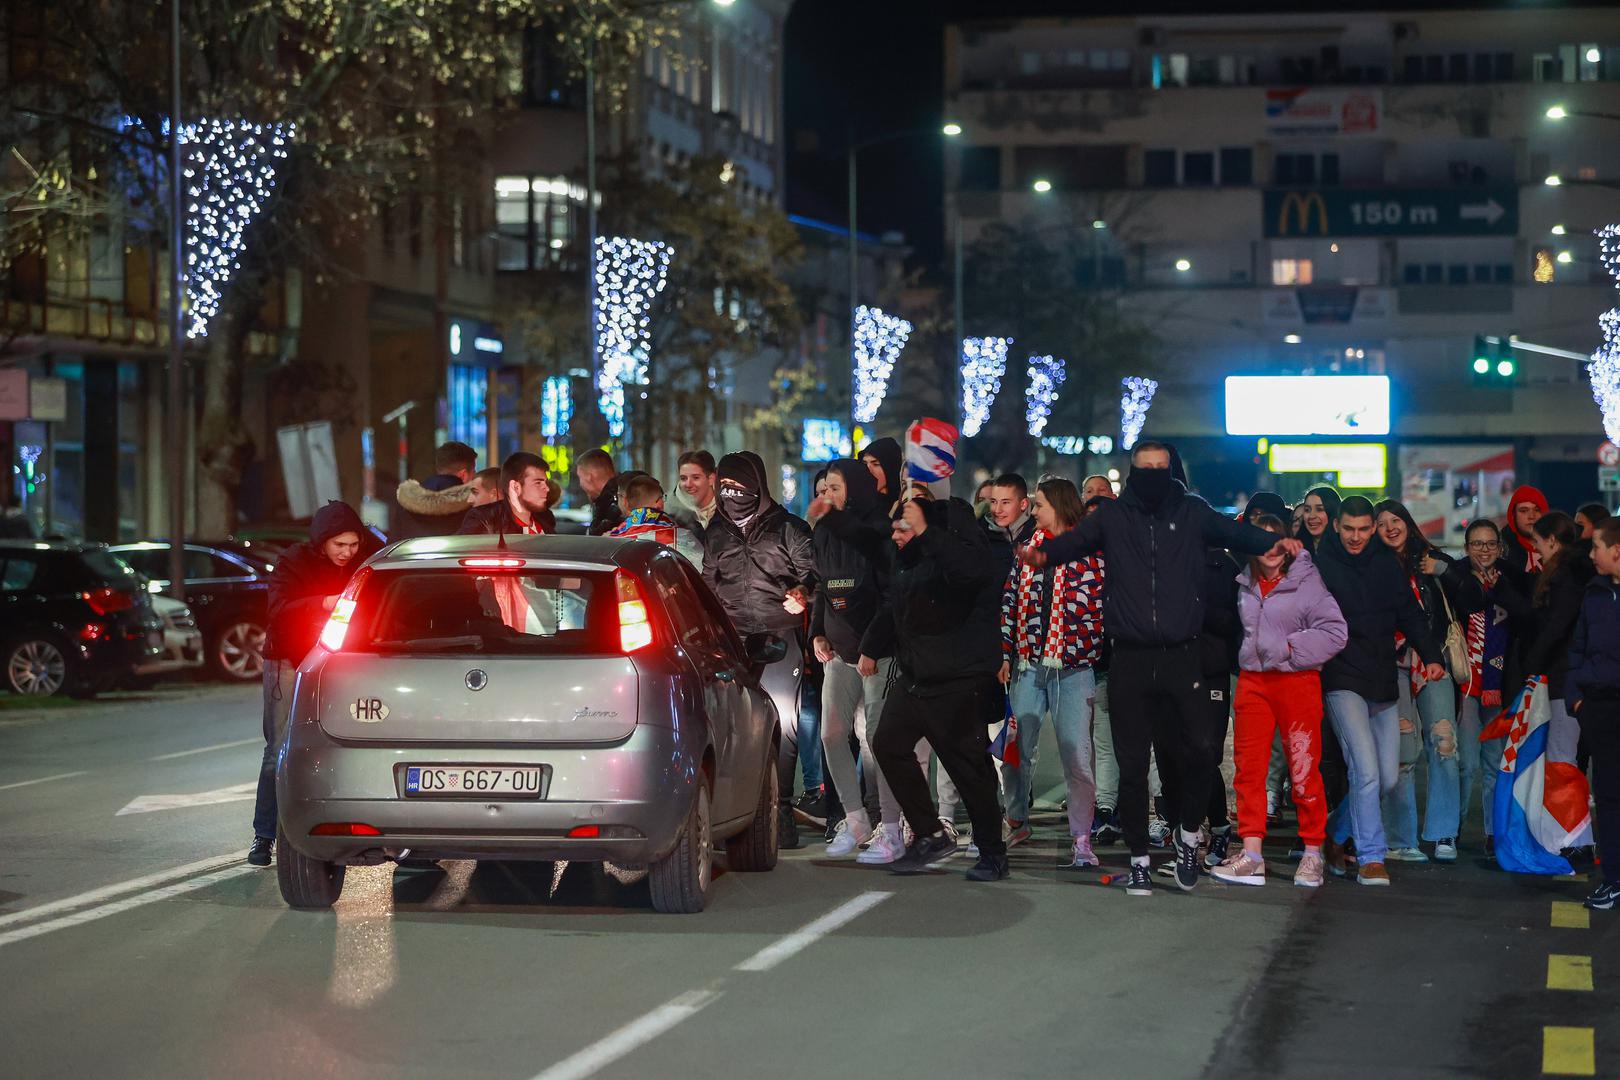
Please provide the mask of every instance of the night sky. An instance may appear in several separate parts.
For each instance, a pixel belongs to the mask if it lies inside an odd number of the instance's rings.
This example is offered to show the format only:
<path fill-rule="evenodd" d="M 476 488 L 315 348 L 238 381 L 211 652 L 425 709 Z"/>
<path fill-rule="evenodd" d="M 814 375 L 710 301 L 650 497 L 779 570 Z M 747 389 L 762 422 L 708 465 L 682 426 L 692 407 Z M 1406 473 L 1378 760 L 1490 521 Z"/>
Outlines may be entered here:
<path fill-rule="evenodd" d="M 943 250 L 942 162 L 937 131 L 943 119 L 943 29 L 951 21 L 974 18 L 1007 18 L 1022 15 L 1207 14 L 1270 12 L 1605 7 L 1614 0 L 1579 0 L 1573 3 L 1430 0 L 1423 4 L 1262 2 L 1220 3 L 1209 0 L 1139 0 L 1135 3 L 1040 0 L 796 0 L 787 22 L 785 46 L 785 123 L 788 141 L 787 207 L 789 212 L 841 224 L 847 222 L 845 145 L 852 118 L 858 140 L 914 128 L 925 134 L 860 152 L 860 228 L 866 232 L 903 231 L 923 265 L 935 265 Z"/>

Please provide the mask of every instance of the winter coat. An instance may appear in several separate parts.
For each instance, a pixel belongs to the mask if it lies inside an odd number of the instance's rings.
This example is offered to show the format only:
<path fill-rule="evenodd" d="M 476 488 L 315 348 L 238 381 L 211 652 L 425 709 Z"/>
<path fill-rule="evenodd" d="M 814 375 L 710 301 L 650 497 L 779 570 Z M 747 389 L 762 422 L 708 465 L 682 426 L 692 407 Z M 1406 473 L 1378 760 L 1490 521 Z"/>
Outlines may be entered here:
<path fill-rule="evenodd" d="M 1228 675 L 1237 670 L 1239 651 L 1243 635 L 1238 607 L 1237 564 L 1228 552 L 1218 548 L 1210 548 L 1205 551 L 1204 610 L 1203 624 L 1198 638 L 1201 658 L 1201 674 L 1208 676 Z"/>
<path fill-rule="evenodd" d="M 899 676 L 914 696 L 938 696 L 958 692 L 997 674 L 1003 659 L 999 617 L 1003 582 L 995 577 L 986 540 L 965 500 L 923 503 L 928 528 L 896 553 L 890 601 L 880 618 L 892 619 Z"/>
<path fill-rule="evenodd" d="M 519 536 L 524 535 L 524 528 L 513 515 L 509 502 L 505 499 L 468 510 L 457 533 L 462 535 L 477 534 Z M 533 521 L 544 534 L 553 534 L 556 530 L 555 517 L 549 509 L 533 515 Z"/>
<path fill-rule="evenodd" d="M 1348 628 L 1348 640 L 1343 650 L 1323 667 L 1323 689 L 1353 691 L 1372 703 L 1394 702 L 1398 696 L 1395 632 L 1400 631 L 1425 664 L 1441 662 L 1440 643 L 1435 642 L 1410 580 L 1394 553 L 1374 537 L 1358 555 L 1349 554 L 1335 535 L 1329 534 L 1322 539 L 1314 563 L 1340 610 Z"/>
<path fill-rule="evenodd" d="M 469 508 L 474 485 L 470 482 L 464 483 L 452 474 L 437 474 L 419 482 L 409 478 L 396 488 L 396 498 L 401 510 L 393 538 L 398 539 L 456 534 Z"/>
<path fill-rule="evenodd" d="M 1469 662 L 1480 670 L 1477 680 L 1472 676 L 1458 687 L 1462 693 L 1499 706 L 1503 699 L 1503 689 L 1523 684 L 1517 661 L 1513 626 L 1525 626 L 1531 611 L 1530 599 L 1518 590 L 1510 573 L 1500 561 L 1496 565 L 1499 575 L 1495 586 L 1487 590 L 1472 571 L 1470 562 L 1465 559 L 1451 563 L 1442 579 L 1466 638 L 1471 634 L 1478 640 L 1477 657 L 1471 655 Z"/>
<path fill-rule="evenodd" d="M 1051 562 L 1070 561 L 1101 550 L 1109 568 L 1104 611 L 1105 631 L 1112 645 L 1171 645 L 1189 642 L 1200 634 L 1204 624 L 1205 549 L 1213 545 L 1246 555 L 1260 554 L 1276 546 L 1278 536 L 1219 514 L 1198 496 L 1187 493 L 1178 481 L 1154 513 L 1143 503 L 1129 479 L 1120 498 L 1103 502 L 1075 527 L 1044 546 Z"/>
<path fill-rule="evenodd" d="M 1551 575 L 1545 582 L 1546 589 L 1539 598 L 1532 594 L 1532 609 L 1521 657 L 1523 677 L 1547 675 L 1550 699 L 1565 699 L 1570 647 L 1583 606 L 1583 597 L 1588 576 L 1572 554 L 1568 554 L 1553 570 L 1542 569 L 1542 576 Z"/>
<path fill-rule="evenodd" d="M 1249 567 L 1235 577 L 1242 628 L 1242 643 L 1239 656 L 1241 670 L 1254 672 L 1269 671 L 1296 672 L 1320 669 L 1344 649 L 1349 637 L 1345 618 L 1307 552 L 1299 554 L 1269 594 L 1264 596 Z"/>
<path fill-rule="evenodd" d="M 803 626 L 803 616 L 791 614 L 783 608 L 784 593 L 795 587 L 811 588 L 815 579 L 810 526 L 771 499 L 762 470 L 756 467 L 760 508 L 741 529 L 721 512 L 712 519 L 705 541 L 703 575 L 741 634 L 789 629 Z"/>
<path fill-rule="evenodd" d="M 1099 657 L 1102 644 L 1103 593 L 1105 581 L 1104 559 L 1098 555 L 1069 564 L 1052 564 L 1038 570 L 1015 563 L 1005 582 L 1001 603 L 1001 633 L 1004 659 L 1016 670 L 1045 665 L 1069 670 L 1093 666 Z M 1046 663 L 1046 647 L 1053 617 L 1058 619 L 1059 648 L 1055 663 Z M 1030 542 L 1040 547 L 1051 538 L 1044 530 L 1036 530 Z M 1046 577 L 1056 573 L 1061 565 L 1064 570 L 1060 592 L 1056 583 L 1048 585 Z"/>
<path fill-rule="evenodd" d="M 862 654 L 877 659 L 889 656 L 893 646 L 884 627 L 872 632 L 877 612 L 887 599 L 894 550 L 888 516 L 881 506 L 875 480 L 862 463 L 847 459 L 838 462 L 848 493 L 845 509 L 829 511 L 815 523 L 812 533 L 813 560 L 817 584 L 812 610 L 811 638 L 825 636 L 836 654 L 847 663 L 855 663 Z"/>
<path fill-rule="evenodd" d="M 590 502 L 592 517 L 587 531 L 588 535 L 599 536 L 606 534 L 623 522 L 624 516 L 619 507 L 619 477 L 616 475 L 607 481 L 602 491 Z"/>
<path fill-rule="evenodd" d="M 989 543 L 996 573 L 1001 579 L 1005 579 L 1014 567 L 1016 549 L 1028 545 L 1036 529 L 1033 517 L 1026 513 L 1017 518 L 1010 529 L 1001 527 L 987 514 L 979 521 Z"/>
<path fill-rule="evenodd" d="M 379 548 L 374 537 L 351 507 L 341 502 L 329 502 L 315 514 L 311 524 L 311 540 L 291 546 L 278 557 L 268 583 L 267 610 L 268 631 L 263 655 L 268 659 L 300 663 L 315 644 L 329 614 L 324 601 L 343 592 L 357 568 Z M 356 532 L 361 538 L 361 549 L 345 566 L 339 567 L 326 556 L 322 547 L 327 540 L 346 532 Z"/>
<path fill-rule="evenodd" d="M 1581 610 L 1566 662 L 1568 678 L 1565 684 L 1566 706 L 1573 709 L 1587 698 L 1599 700 L 1620 700 L 1620 586 L 1607 576 L 1597 576 L 1586 585 Z"/>
<path fill-rule="evenodd" d="M 676 550 L 701 571 L 703 563 L 703 547 L 693 534 L 668 513 L 651 508 L 642 508 L 634 511 L 618 526 L 607 535 L 614 538 L 644 539 L 661 543 Z"/>

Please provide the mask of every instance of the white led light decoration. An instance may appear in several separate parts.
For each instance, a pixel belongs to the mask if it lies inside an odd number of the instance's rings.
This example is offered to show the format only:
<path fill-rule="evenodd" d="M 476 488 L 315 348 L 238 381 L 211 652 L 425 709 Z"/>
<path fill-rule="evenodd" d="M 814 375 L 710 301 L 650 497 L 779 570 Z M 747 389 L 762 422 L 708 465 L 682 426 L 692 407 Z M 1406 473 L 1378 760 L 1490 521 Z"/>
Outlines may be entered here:
<path fill-rule="evenodd" d="M 570 379 L 566 376 L 548 376 L 543 383 L 541 407 L 541 436 L 548 439 L 563 438 L 569 435 L 573 411 L 572 388 Z"/>
<path fill-rule="evenodd" d="M 780 467 L 782 498 L 783 503 L 791 504 L 798 498 L 798 477 L 795 466 L 785 463 Z"/>
<path fill-rule="evenodd" d="M 1620 306 L 1600 314 L 1599 323 L 1604 341 L 1592 355 L 1588 368 L 1593 396 L 1600 409 L 1605 433 L 1610 441 L 1620 444 Z M 1611 224 L 1595 231 L 1600 243 L 1600 260 L 1620 289 L 1620 225 Z"/>
<path fill-rule="evenodd" d="M 903 318 L 887 314 L 880 309 L 862 305 L 855 309 L 853 321 L 853 419 L 858 424 L 867 424 L 873 421 L 885 395 L 894 365 L 912 330 L 912 324 Z"/>
<path fill-rule="evenodd" d="M 600 407 L 611 435 L 616 438 L 624 434 L 624 383 L 646 381 L 650 343 L 650 309 L 653 301 L 665 286 L 674 250 L 664 243 L 624 237 L 597 237 L 595 278 L 597 353 L 600 366 L 596 376 Z"/>
<path fill-rule="evenodd" d="M 1008 348 L 1013 339 L 1002 337 L 964 338 L 961 347 L 962 424 L 961 430 L 963 437 L 972 437 L 980 431 L 988 418 L 1006 368 Z"/>
<path fill-rule="evenodd" d="M 1058 396 L 1058 390 L 1066 378 L 1066 362 L 1050 355 L 1029 357 L 1028 380 L 1026 387 L 1026 420 L 1030 435 L 1038 437 L 1042 434 Z"/>
<path fill-rule="evenodd" d="M 257 124 L 242 120 L 203 119 L 180 128 L 186 198 L 184 229 L 186 249 L 183 274 L 187 313 L 187 338 L 206 337 L 209 322 L 219 310 L 225 288 L 239 267 L 247 230 L 266 206 L 276 181 L 277 163 L 287 157 L 287 146 L 297 130 L 292 123 Z"/>
<path fill-rule="evenodd" d="M 1122 379 L 1123 394 L 1121 400 L 1121 448 L 1128 451 L 1134 447 L 1140 435 L 1153 398 L 1160 384 L 1153 379 L 1133 376 Z"/>

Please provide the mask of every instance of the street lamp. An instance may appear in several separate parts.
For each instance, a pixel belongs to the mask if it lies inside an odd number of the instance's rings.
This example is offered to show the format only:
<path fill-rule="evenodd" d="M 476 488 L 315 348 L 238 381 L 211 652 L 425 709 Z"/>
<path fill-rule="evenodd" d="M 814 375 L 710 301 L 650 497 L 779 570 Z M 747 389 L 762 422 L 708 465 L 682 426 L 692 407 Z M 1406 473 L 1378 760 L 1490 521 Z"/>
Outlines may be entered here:
<path fill-rule="evenodd" d="M 1563 182 L 1561 176 L 1557 174 L 1549 174 L 1544 181 L 1545 185 L 1551 187 L 1557 187 L 1561 186 Z"/>
<path fill-rule="evenodd" d="M 1545 118 L 1554 121 L 1561 121 L 1570 117 L 1616 121 L 1620 121 L 1620 114 L 1569 108 L 1562 104 L 1556 104 L 1545 110 Z"/>
<path fill-rule="evenodd" d="M 1034 181 L 1032 185 L 1032 190 L 1037 193 L 1042 194 L 1049 193 L 1052 189 L 1052 185 L 1050 181 L 1044 178 L 1039 178 Z"/>
<path fill-rule="evenodd" d="M 1561 264 L 1568 264 L 1573 262 L 1573 255 L 1571 251 L 1564 250 L 1557 253 L 1556 257 L 1556 261 Z"/>
<path fill-rule="evenodd" d="M 1562 236 L 1566 234 L 1566 227 L 1562 224 L 1555 224 L 1550 231 L 1552 235 L 1558 236 Z"/>
<path fill-rule="evenodd" d="M 1546 118 L 1552 120 L 1563 120 L 1568 114 L 1565 108 L 1561 105 L 1554 105 L 1546 110 Z"/>
<path fill-rule="evenodd" d="M 948 137 L 955 137 L 962 134 L 963 129 L 960 124 L 953 122 L 948 122 L 943 125 L 941 130 L 944 135 Z"/>
<path fill-rule="evenodd" d="M 1177 271 L 1183 273 L 1189 272 L 1192 267 L 1190 260 L 1184 258 L 1180 258 L 1175 261 L 1174 266 Z"/>

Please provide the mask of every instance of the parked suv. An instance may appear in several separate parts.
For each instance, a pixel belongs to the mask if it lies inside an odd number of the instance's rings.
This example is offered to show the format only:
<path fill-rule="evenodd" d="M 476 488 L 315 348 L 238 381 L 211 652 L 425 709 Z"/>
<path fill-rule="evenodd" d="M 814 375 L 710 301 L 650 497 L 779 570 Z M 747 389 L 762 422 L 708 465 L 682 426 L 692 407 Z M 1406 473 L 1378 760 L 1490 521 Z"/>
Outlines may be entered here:
<path fill-rule="evenodd" d="M 269 558 L 229 542 L 188 541 L 184 547 L 185 601 L 204 637 L 204 657 L 212 673 L 230 680 L 257 681 L 263 674 L 268 582 L 274 564 Z M 166 540 L 114 545 L 110 550 L 162 590 L 169 586 L 169 545 Z"/>
<path fill-rule="evenodd" d="M 685 558 L 654 542 L 604 538 L 459 536 L 401 541 L 378 553 L 354 576 L 300 670 L 277 771 L 280 824 L 276 853 L 282 897 L 297 908 L 330 907 L 341 893 L 345 867 L 419 858 L 601 861 L 648 868 L 653 906 L 664 912 L 698 912 L 708 897 L 713 844 L 724 844 L 731 870 L 768 871 L 777 863 L 777 714 L 758 674 L 786 651 L 782 640 L 765 634 L 742 641 L 711 592 Z"/>
<path fill-rule="evenodd" d="M 17 694 L 89 696 L 129 680 L 139 667 L 161 656 L 164 646 L 164 623 L 156 614 L 141 577 L 101 545 L 75 541 L 0 541 L 0 675 L 6 688 Z"/>

